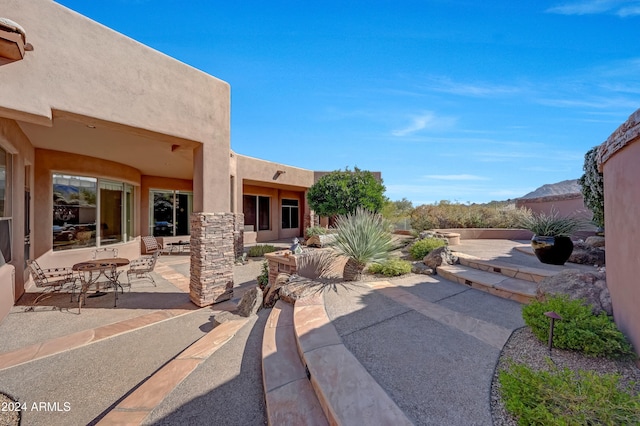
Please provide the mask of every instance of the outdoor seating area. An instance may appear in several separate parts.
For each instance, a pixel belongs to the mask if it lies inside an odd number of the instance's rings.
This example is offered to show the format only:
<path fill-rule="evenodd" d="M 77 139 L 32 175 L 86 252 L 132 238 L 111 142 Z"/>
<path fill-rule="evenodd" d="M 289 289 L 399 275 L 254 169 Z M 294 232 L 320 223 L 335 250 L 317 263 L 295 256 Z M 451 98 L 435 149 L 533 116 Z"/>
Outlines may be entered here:
<path fill-rule="evenodd" d="M 149 254 L 130 261 L 128 258 L 118 257 L 118 249 L 106 247 L 96 249 L 91 252 L 91 258 L 71 265 L 73 266 L 43 269 L 36 260 L 28 260 L 30 272 L 38 294 L 32 302 L 34 306 L 53 293 L 67 292 L 71 294 L 70 301 L 74 301 L 76 290 L 78 290 L 78 313 L 81 313 L 82 307 L 86 306 L 87 298 L 95 298 L 107 295 L 106 290 L 114 290 L 113 308 L 117 307 L 118 297 L 118 291 L 123 294 L 125 285 L 131 292 L 132 283 L 138 280 L 149 280 L 156 288 L 156 283 L 152 275 L 161 250 L 156 250 Z M 126 283 L 122 283 L 121 276 L 124 272 L 126 276 Z"/>

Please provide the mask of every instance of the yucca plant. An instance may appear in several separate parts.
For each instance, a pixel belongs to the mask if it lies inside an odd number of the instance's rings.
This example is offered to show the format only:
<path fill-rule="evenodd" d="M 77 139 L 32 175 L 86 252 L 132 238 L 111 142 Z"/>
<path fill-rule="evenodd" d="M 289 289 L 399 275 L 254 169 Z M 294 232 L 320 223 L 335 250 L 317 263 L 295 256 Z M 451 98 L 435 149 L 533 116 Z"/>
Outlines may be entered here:
<path fill-rule="evenodd" d="M 368 263 L 379 263 L 387 259 L 393 247 L 391 234 L 384 218 L 380 215 L 359 207 L 354 213 L 338 216 L 336 223 L 337 234 L 332 246 L 338 254 L 348 258 L 343 275 L 344 281 L 355 281 L 362 279 L 362 273 Z"/>
<path fill-rule="evenodd" d="M 543 212 L 535 213 L 529 211 L 520 218 L 519 226 L 530 231 L 539 236 L 548 236 L 552 237 L 565 236 L 569 236 L 580 230 L 584 229 L 585 225 L 585 221 L 575 217 L 566 217 L 560 216 L 558 211 L 554 209 L 548 214 Z"/>

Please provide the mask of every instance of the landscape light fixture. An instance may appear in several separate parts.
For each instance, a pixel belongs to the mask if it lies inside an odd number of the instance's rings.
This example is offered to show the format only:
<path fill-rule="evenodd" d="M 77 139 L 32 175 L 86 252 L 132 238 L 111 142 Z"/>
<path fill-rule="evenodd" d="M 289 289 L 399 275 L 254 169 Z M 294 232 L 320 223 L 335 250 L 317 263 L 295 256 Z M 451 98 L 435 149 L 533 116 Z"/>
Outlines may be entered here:
<path fill-rule="evenodd" d="M 552 311 L 548 311 L 550 312 L 546 312 L 543 314 L 551 319 L 549 335 L 548 346 L 549 353 L 551 356 L 551 354 L 553 339 L 555 320 L 562 320 L 562 317 L 558 314 Z"/>

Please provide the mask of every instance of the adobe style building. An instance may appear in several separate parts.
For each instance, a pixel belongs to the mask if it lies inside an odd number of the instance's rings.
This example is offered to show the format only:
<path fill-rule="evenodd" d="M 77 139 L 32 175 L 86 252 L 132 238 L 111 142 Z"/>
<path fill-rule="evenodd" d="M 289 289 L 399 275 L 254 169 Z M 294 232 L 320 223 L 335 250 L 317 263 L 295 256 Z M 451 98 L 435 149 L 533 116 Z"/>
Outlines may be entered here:
<path fill-rule="evenodd" d="M 166 241 L 183 239 L 191 242 L 191 300 L 201 307 L 229 297 L 233 264 L 244 242 L 257 242 L 301 236 L 313 217 L 306 202 L 305 192 L 314 182 L 314 172 L 239 155 L 230 150 L 230 85 L 152 49 L 49 0 L 0 0 L 0 27 L 0 254 L 0 322 L 31 282 L 25 260 L 36 259 L 41 267 L 69 266 L 89 258 L 96 247 L 116 246 L 119 256 L 133 259 L 140 255 L 140 236 L 149 235 L 163 236 Z"/>

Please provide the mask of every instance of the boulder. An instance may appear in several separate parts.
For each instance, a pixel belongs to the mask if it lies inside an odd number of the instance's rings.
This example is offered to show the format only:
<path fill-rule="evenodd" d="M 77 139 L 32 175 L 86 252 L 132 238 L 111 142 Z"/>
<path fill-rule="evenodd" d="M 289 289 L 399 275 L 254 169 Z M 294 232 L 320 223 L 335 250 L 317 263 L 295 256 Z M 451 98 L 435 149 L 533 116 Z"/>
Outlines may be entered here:
<path fill-rule="evenodd" d="M 295 304 L 296 300 L 309 296 L 317 292 L 322 291 L 323 287 L 323 284 L 301 276 L 296 276 L 290 278 L 289 282 L 281 287 L 279 293 L 279 298 L 284 301 L 293 305 Z"/>
<path fill-rule="evenodd" d="M 427 266 L 422 262 L 418 261 L 419 262 L 413 262 L 412 265 L 412 270 L 411 272 L 416 274 L 433 275 L 435 270 Z"/>
<path fill-rule="evenodd" d="M 434 270 L 439 266 L 443 264 L 448 265 L 452 265 L 458 263 L 458 257 L 453 254 L 451 250 L 448 246 L 443 246 L 435 249 L 430 252 L 424 257 L 423 262 L 426 266 Z"/>
<path fill-rule="evenodd" d="M 579 299 L 583 299 L 591 306 L 593 311 L 596 315 L 603 311 L 612 316 L 613 312 L 609 291 L 606 282 L 606 276 L 604 272 L 597 271 L 591 272 L 587 272 L 575 269 L 566 269 L 558 274 L 544 279 L 538 284 L 536 298 L 539 300 L 545 300 L 547 296 L 562 294 L 568 295 L 571 300 Z"/>
<path fill-rule="evenodd" d="M 274 306 L 276 302 L 279 298 L 279 291 L 282 286 L 288 283 L 291 276 L 285 273 L 280 273 L 276 278 L 274 283 L 269 288 L 269 289 L 264 297 L 263 304 L 264 308 L 270 308 Z"/>
<path fill-rule="evenodd" d="M 257 313 L 262 306 L 263 298 L 263 291 L 258 287 L 254 287 L 243 295 L 240 302 L 237 307 L 237 313 L 242 316 L 248 317 Z"/>
<path fill-rule="evenodd" d="M 244 319 L 244 317 L 239 315 L 236 311 L 223 311 L 215 314 L 213 318 L 214 327 L 227 322 L 235 321 Z"/>
<path fill-rule="evenodd" d="M 591 246 L 585 242 L 575 242 L 573 251 L 568 261 L 572 263 L 591 265 L 599 267 L 605 265 L 605 252 L 603 248 Z"/>
<path fill-rule="evenodd" d="M 305 244 L 310 247 L 326 247 L 335 241 L 336 234 L 324 234 L 312 236 L 306 240 Z"/>
<path fill-rule="evenodd" d="M 600 247 L 604 248 L 605 246 L 605 237 L 599 236 L 591 236 L 587 238 L 586 238 L 585 242 L 588 246 L 595 247 Z"/>

